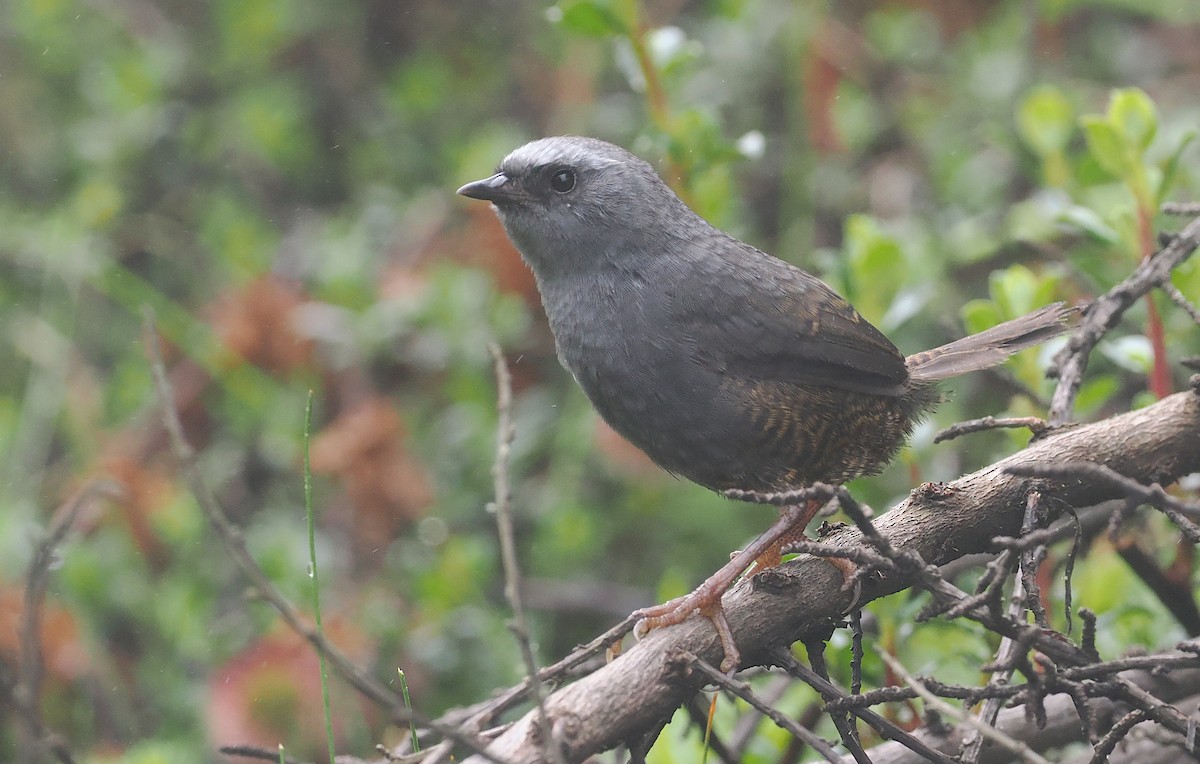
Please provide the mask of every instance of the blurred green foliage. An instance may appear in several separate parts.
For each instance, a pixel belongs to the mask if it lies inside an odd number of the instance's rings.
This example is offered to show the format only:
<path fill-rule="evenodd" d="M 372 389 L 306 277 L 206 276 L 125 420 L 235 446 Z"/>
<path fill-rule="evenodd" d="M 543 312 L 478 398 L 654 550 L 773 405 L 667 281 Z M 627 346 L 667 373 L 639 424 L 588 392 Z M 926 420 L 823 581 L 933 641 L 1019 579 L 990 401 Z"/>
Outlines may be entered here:
<path fill-rule="evenodd" d="M 146 305 L 171 349 L 171 370 L 201 469 L 268 574 L 293 601 L 305 602 L 306 543 L 299 464 L 305 391 L 318 390 L 317 424 L 331 433 L 315 487 L 326 623 L 334 639 L 393 688 L 405 670 L 416 707 L 427 713 L 478 700 L 522 675 L 507 619 L 489 502 L 496 419 L 489 339 L 507 349 L 517 382 L 514 503 L 541 661 L 549 662 L 639 605 L 685 592 L 769 521 L 769 509 L 738 506 L 655 470 L 606 433 L 557 362 L 531 285 L 488 214 L 453 198 L 457 184 L 487 174 L 509 149 L 539 135 L 577 131 L 617 141 L 652 160 L 677 191 L 712 222 L 829 280 L 909 353 L 1060 299 L 1081 300 L 1110 288 L 1134 267 L 1163 200 L 1195 197 L 1199 6 L 1176 2 L 1069 0 L 975 4 L 589 0 L 536 3 L 224 1 L 209 4 L 11 0 L 0 13 L 0 278 L 0 444 L 6 489 L 0 514 L 0 595 L 13 604 L 49 514 L 92 475 L 122 480 L 128 497 L 88 515 L 51 578 L 43 712 L 83 761 L 205 760 L 217 744 L 283 742 L 295 756 L 317 756 L 324 746 L 312 685 L 259 681 L 241 659 L 259 649 L 297 676 L 309 670 L 280 640 L 275 616 L 246 592 L 167 457 L 140 335 Z M 1051 387 L 1040 375 L 1054 346 L 1014 358 L 1004 374 L 966 378 L 891 469 L 851 486 L 861 499 L 882 509 L 920 480 L 948 479 L 1020 446 L 1024 435 L 998 432 L 932 447 L 937 426 L 982 414 L 1039 414 Z M 1152 317 L 1140 306 L 1093 360 L 1077 413 L 1096 417 L 1143 401 L 1155 365 L 1181 383 L 1178 358 L 1200 351 L 1195 325 L 1163 302 L 1159 351 L 1144 337 Z M 1180 629 L 1103 541 L 1077 566 L 1075 601 L 1101 613 L 1103 655 L 1171 642 Z M 970 683 L 995 646 L 961 624 L 911 624 L 921 599 L 901 594 L 870 606 L 878 640 L 911 668 Z M 333 695 L 341 750 L 362 753 L 407 734 L 366 713 L 344 687 Z M 651 753 L 654 762 L 697 760 L 701 736 L 680 717 Z M 776 761 L 786 738 L 767 725 L 745 761 Z M 0 732 L 0 760 L 13 757 L 22 727 L 10 709 Z M 1200 298 L 1200 265 L 1189 263 L 1174 275 L 1183 294 Z M 1151 521 L 1142 530 L 1155 549 L 1173 548 L 1170 530 Z M 374 400 L 399 416 L 351 418 Z M 780 704 L 797 713 L 814 698 L 799 689 Z M 723 700 L 716 727 L 728 730 L 739 707 Z M 884 682 L 883 666 L 868 656 L 867 682 Z M 16 642 L 6 637 L 0 658 L 14 666 Z M 297 725 L 270 726 L 282 707 Z M 830 658 L 844 678 L 842 650 Z"/>

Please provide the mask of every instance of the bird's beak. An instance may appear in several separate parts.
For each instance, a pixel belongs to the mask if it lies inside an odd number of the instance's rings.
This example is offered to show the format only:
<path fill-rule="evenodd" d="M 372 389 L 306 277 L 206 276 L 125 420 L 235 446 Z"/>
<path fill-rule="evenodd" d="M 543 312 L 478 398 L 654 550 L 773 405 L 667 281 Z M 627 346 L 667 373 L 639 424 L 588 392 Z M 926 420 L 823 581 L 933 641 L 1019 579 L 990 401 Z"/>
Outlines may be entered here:
<path fill-rule="evenodd" d="M 497 173 L 491 177 L 465 184 L 457 190 L 458 194 L 466 197 L 493 202 L 502 201 L 516 196 L 516 190 L 511 183 L 509 177 L 503 173 Z"/>

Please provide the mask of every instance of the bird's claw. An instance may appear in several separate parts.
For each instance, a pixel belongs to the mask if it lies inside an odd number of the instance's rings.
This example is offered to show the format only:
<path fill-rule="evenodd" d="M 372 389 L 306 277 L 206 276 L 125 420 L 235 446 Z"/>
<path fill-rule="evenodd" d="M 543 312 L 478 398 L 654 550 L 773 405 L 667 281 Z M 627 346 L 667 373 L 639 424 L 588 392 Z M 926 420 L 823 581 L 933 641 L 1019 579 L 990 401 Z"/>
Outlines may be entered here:
<path fill-rule="evenodd" d="M 723 672 L 730 673 L 737 669 L 740 664 L 740 653 L 735 642 L 718 593 L 715 597 L 702 586 L 688 595 L 674 599 L 660 605 L 645 608 L 635 611 L 633 615 L 637 620 L 633 632 L 636 638 L 640 639 L 653 629 L 679 624 L 696 614 L 702 615 L 712 623 L 720 640 L 723 651 L 723 657 L 720 667 Z"/>

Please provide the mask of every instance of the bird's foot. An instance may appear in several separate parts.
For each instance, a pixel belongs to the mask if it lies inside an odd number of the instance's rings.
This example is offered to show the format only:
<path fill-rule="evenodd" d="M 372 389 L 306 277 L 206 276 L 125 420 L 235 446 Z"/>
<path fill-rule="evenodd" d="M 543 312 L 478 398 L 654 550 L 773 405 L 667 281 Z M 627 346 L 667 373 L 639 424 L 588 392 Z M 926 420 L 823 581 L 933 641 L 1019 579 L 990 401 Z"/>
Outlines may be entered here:
<path fill-rule="evenodd" d="M 720 666 L 721 672 L 732 673 L 740 664 L 740 654 L 721 603 L 723 589 L 719 589 L 720 583 L 712 583 L 718 576 L 713 576 L 691 593 L 663 604 L 638 610 L 632 614 L 638 620 L 634 629 L 635 636 L 640 638 L 653 629 L 679 624 L 698 613 L 711 621 L 719 637 L 723 652 L 723 658 Z"/>
<path fill-rule="evenodd" d="M 862 596 L 862 579 L 859 575 L 859 567 L 849 559 L 833 557 L 820 557 L 841 573 L 843 578 L 843 589 L 850 588 L 852 583 L 852 598 L 849 605 L 843 610 L 843 615 L 847 615 L 856 609 Z"/>
<path fill-rule="evenodd" d="M 843 581 L 842 586 L 843 590 L 853 587 L 853 593 L 851 602 L 844 611 L 843 615 L 852 612 L 857 606 L 862 594 L 862 580 L 859 574 L 860 568 L 856 563 L 844 557 L 812 555 L 829 564 L 841 574 Z M 789 544 L 794 541 L 804 540 L 808 538 L 801 533 L 791 537 L 781 545 L 783 554 L 789 552 Z"/>
<path fill-rule="evenodd" d="M 733 555 L 731 560 L 691 593 L 663 604 L 641 609 L 632 614 L 638 620 L 633 632 L 639 638 L 653 629 L 679 624 L 697 613 L 709 619 L 718 633 L 724 655 L 721 665 L 721 671 L 732 672 L 740 665 L 740 654 L 721 603 L 722 595 L 748 570 L 758 571 L 779 565 L 784 547 L 796 539 L 803 537 L 805 527 L 821 506 L 817 501 L 782 508 L 779 518 L 773 526 L 757 538 L 745 549 Z"/>

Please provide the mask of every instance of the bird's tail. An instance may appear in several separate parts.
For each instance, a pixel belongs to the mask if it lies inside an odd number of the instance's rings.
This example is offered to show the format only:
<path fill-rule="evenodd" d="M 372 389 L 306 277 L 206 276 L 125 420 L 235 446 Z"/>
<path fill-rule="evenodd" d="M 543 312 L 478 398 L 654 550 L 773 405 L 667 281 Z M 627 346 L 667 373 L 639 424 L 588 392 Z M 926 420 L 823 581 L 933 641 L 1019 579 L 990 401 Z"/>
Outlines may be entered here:
<path fill-rule="evenodd" d="M 954 341 L 942 346 L 908 356 L 905 363 L 914 382 L 933 382 L 996 366 L 1016 352 L 1039 344 L 1065 332 L 1068 320 L 1078 311 L 1060 302 L 1045 307 L 1026 315 L 1003 323 L 979 333 Z"/>

